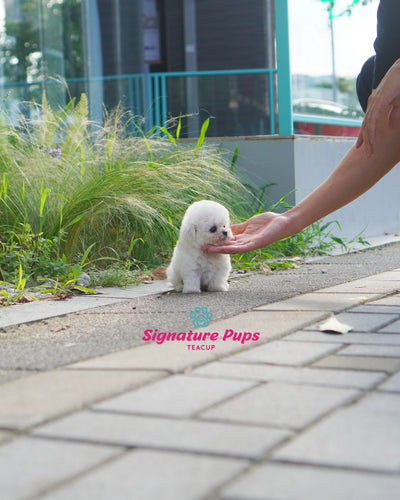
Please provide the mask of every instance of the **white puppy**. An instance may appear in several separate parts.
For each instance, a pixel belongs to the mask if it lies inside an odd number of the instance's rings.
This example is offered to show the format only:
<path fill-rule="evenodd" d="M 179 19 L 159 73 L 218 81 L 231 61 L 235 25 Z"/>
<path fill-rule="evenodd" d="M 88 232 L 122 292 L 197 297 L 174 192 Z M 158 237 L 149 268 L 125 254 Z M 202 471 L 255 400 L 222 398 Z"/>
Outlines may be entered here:
<path fill-rule="evenodd" d="M 203 290 L 212 291 L 227 291 L 229 287 L 227 280 L 231 269 L 230 256 L 223 254 L 213 254 L 202 251 L 201 247 L 206 244 L 217 244 L 229 241 L 232 237 L 230 226 L 229 214 L 226 208 L 217 202 L 207 200 L 203 200 L 194 203 L 188 207 L 181 224 L 179 239 L 174 250 L 172 260 L 167 270 L 167 277 L 176 290 L 185 293 L 199 293 Z"/>

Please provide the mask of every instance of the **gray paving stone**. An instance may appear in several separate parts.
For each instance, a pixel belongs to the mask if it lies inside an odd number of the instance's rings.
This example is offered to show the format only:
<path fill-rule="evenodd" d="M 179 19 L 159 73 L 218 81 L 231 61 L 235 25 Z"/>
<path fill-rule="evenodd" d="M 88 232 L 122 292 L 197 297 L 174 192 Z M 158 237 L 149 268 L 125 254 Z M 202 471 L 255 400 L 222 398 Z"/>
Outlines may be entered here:
<path fill-rule="evenodd" d="M 342 349 L 339 353 L 340 355 L 359 356 L 372 356 L 383 357 L 400 358 L 400 347 L 382 345 L 384 346 L 376 345 L 351 345 Z"/>
<path fill-rule="evenodd" d="M 313 343 L 293 342 L 289 343 L 280 341 L 273 341 L 245 352 L 230 357 L 225 361 L 234 362 L 241 362 L 264 363 L 280 365 L 300 366 L 305 365 L 323 356 L 330 354 L 338 349 L 338 345 L 328 345 Z"/>
<path fill-rule="evenodd" d="M 186 343 L 180 342 L 166 342 L 162 344 L 151 343 L 101 356 L 69 365 L 66 369 L 105 370 L 133 370 L 142 369 L 165 370 L 182 370 L 188 367 L 193 366 L 200 365 L 206 362 L 217 358 L 216 350 L 210 351 L 188 351 Z"/>
<path fill-rule="evenodd" d="M 308 368 L 308 367 L 299 368 L 278 366 L 273 366 L 254 364 L 237 364 L 222 362 L 213 362 L 197 369 L 190 374 L 196 376 L 201 376 L 226 377 L 238 380 L 247 380 L 289 382 L 289 383 L 348 388 L 367 389 L 374 386 L 386 376 L 384 373 L 375 373 L 359 371 L 355 372 L 349 370 Z"/>
<path fill-rule="evenodd" d="M 349 292 L 353 293 L 368 294 L 375 294 L 378 296 L 384 293 L 390 293 L 395 292 L 398 288 L 398 280 L 392 280 L 386 281 L 375 276 L 373 277 L 368 277 L 360 280 L 352 281 L 343 284 L 332 286 L 325 290 L 328 292 L 343 293 Z"/>
<path fill-rule="evenodd" d="M 396 321 L 392 323 L 391 324 L 384 327 L 379 330 L 380 333 L 391 333 L 396 334 L 400 333 L 400 321 Z"/>
<path fill-rule="evenodd" d="M 260 306 L 254 310 L 278 310 L 282 311 L 287 310 L 310 311 L 328 311 L 337 312 L 363 302 L 370 299 L 370 295 L 355 294 L 333 293 L 325 292 L 323 293 L 315 292 L 304 294 L 285 300 Z"/>
<path fill-rule="evenodd" d="M 377 471 L 398 472 L 400 467 L 400 437 L 399 414 L 369 411 L 356 405 L 342 410 L 333 414 L 300 435 L 289 443 L 284 445 L 273 456 L 278 459 L 306 463 L 344 467 L 350 467 Z"/>
<path fill-rule="evenodd" d="M 0 328 L 37 321 L 70 313 L 85 310 L 90 308 L 94 308 L 119 302 L 122 299 L 113 299 L 104 297 L 87 295 L 87 296 L 72 297 L 66 301 L 37 301 L 26 304 L 19 304 L 6 308 L 2 308 L 2 313 L 0 317 Z"/>
<path fill-rule="evenodd" d="M 0 370 L 0 384 L 6 382 L 20 378 L 27 376 L 32 375 L 32 372 L 27 371 L 23 370 Z"/>
<path fill-rule="evenodd" d="M 4 431 L 0 430 L 0 444 L 6 441 L 8 441 L 15 437 L 14 433 L 6 431 Z"/>
<path fill-rule="evenodd" d="M 363 398 L 357 403 L 356 408 L 357 410 L 380 414 L 385 413 L 392 415 L 397 414 L 398 418 L 400 415 L 400 394 L 384 393 L 378 392 L 369 394 Z M 398 383 L 398 380 L 395 380 L 395 383 Z"/>
<path fill-rule="evenodd" d="M 47 425 L 35 431 L 34 435 L 48 437 L 59 437 L 65 439 L 74 439 L 116 446 L 128 446 L 155 447 L 159 449 L 180 450 L 217 454 L 223 454 L 243 458 L 253 458 L 259 456 L 290 435 L 290 431 L 255 427 L 240 426 L 224 423 L 213 423 L 190 420 L 177 420 L 162 418 L 105 413 L 98 412 L 83 412 Z"/>
<path fill-rule="evenodd" d="M 394 392 L 400 392 L 400 373 L 397 373 L 389 378 L 389 379 L 379 386 L 379 390 Z"/>
<path fill-rule="evenodd" d="M 226 458 L 206 457 L 168 452 L 137 450 L 130 453 L 60 489 L 43 496 L 43 500 L 86 500 L 90 499 L 103 500 L 119 499 L 150 500 L 197 500 L 205 496 L 214 489 L 239 473 L 245 466 L 247 462 Z"/>
<path fill-rule="evenodd" d="M 122 392 L 164 376 L 164 372 L 148 371 L 134 371 L 130 372 L 54 370 L 16 380 L 0 385 L 0 427 L 12 429 L 23 429 L 40 424 L 50 419 L 78 409 L 107 397 L 113 396 Z"/>
<path fill-rule="evenodd" d="M 352 332 L 371 332 L 376 331 L 383 327 L 388 323 L 396 319 L 397 315 L 396 314 L 368 313 L 363 313 L 345 312 L 337 315 L 336 319 L 341 322 L 352 326 Z M 305 330 L 318 330 L 318 323 L 305 328 Z"/>
<path fill-rule="evenodd" d="M 211 323 L 209 328 L 219 332 L 221 336 L 226 329 L 232 329 L 237 332 L 241 332 L 245 331 L 252 332 L 260 332 L 260 340 L 266 340 L 278 338 L 292 330 L 299 329 L 312 322 L 321 320 L 326 317 L 326 313 L 319 311 L 253 311 L 244 313 L 225 319 L 217 321 Z"/>
<path fill-rule="evenodd" d="M 369 304 L 365 304 L 352 308 L 347 312 L 362 313 L 369 313 L 390 314 L 395 314 L 400 316 L 400 305 L 396 306 L 379 303 L 379 301 L 375 301 Z"/>
<path fill-rule="evenodd" d="M 220 380 L 176 375 L 134 391 L 128 393 L 96 406 L 96 409 L 158 415 L 181 417 L 189 416 L 209 406 L 249 388 L 254 386 L 254 382 L 223 379 Z"/>
<path fill-rule="evenodd" d="M 394 500 L 399 497 L 400 485 L 400 478 L 382 474 L 377 475 L 358 472 L 334 470 L 298 465 L 268 463 L 254 468 L 246 475 L 238 479 L 223 490 L 220 498 L 228 500 L 259 500 L 263 499 L 284 500 L 380 500 L 386 499 Z"/>
<path fill-rule="evenodd" d="M 399 306 L 400 308 L 400 294 L 394 294 L 396 295 L 391 295 L 387 297 L 382 298 L 375 301 L 374 304 L 379 305 L 395 306 Z"/>
<path fill-rule="evenodd" d="M 314 363 L 313 366 L 324 368 L 337 368 L 355 370 L 366 370 L 382 372 L 392 373 L 400 369 L 400 360 L 391 358 L 383 357 L 349 356 L 332 355 L 325 358 Z"/>
<path fill-rule="evenodd" d="M 293 341 L 297 342 L 301 341 L 310 342 L 316 342 L 346 344 L 362 344 L 382 346 L 384 345 L 389 346 L 400 346 L 400 335 L 380 333 L 350 333 L 343 335 L 338 335 L 313 331 L 299 331 L 285 337 L 281 341 Z"/>
<path fill-rule="evenodd" d="M 1 500 L 19 500 L 37 495 L 46 490 L 109 459 L 122 453 L 122 449 L 74 443 L 58 442 L 26 438 L 21 438 L 0 446 L 0 495 Z"/>
<path fill-rule="evenodd" d="M 331 410 L 335 409 L 359 396 L 359 392 L 355 390 L 312 386 L 303 386 L 274 382 L 272 382 L 251 390 L 230 400 L 202 413 L 201 417 L 226 421 L 248 423 L 296 429 L 302 429 Z"/>
<path fill-rule="evenodd" d="M 368 279 L 372 281 L 394 281 L 399 282 L 400 280 L 400 276 L 399 274 L 400 270 L 399 268 L 387 271 L 377 274 L 371 276 L 365 279 Z"/>

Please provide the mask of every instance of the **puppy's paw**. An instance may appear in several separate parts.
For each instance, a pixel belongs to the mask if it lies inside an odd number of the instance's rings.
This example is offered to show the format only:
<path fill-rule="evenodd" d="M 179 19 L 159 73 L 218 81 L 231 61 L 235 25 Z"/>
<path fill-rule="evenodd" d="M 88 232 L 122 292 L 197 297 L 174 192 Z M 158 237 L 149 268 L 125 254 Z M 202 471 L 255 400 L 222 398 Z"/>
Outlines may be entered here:
<path fill-rule="evenodd" d="M 223 283 L 219 284 L 210 284 L 208 287 L 208 291 L 211 292 L 221 292 L 228 291 L 229 289 L 229 284 L 227 283 Z"/>

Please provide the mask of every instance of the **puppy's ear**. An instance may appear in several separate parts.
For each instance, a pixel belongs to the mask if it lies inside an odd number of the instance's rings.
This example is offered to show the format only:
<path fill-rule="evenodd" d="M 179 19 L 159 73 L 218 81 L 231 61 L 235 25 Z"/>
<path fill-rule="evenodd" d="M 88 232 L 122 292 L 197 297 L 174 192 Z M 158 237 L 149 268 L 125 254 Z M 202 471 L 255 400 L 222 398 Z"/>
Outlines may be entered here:
<path fill-rule="evenodd" d="M 186 224 L 181 228 L 180 235 L 180 236 L 189 241 L 194 241 L 196 240 L 197 232 L 198 229 L 196 225 L 192 224 Z"/>

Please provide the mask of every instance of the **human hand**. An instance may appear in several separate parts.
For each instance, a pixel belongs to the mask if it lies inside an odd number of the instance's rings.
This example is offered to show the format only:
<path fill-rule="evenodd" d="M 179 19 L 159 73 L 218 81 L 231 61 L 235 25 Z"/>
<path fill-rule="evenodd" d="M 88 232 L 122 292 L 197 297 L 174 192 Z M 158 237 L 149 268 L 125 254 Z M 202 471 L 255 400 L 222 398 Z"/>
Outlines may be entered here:
<path fill-rule="evenodd" d="M 264 247 L 274 242 L 294 234 L 297 231 L 291 231 L 293 225 L 288 217 L 284 214 L 278 214 L 271 212 L 267 212 L 254 216 L 242 223 L 231 226 L 233 237 L 230 241 L 222 245 L 204 245 L 201 250 L 213 253 L 218 253 L 231 254 L 244 253 Z"/>
<path fill-rule="evenodd" d="M 364 144 L 369 157 L 374 151 L 374 146 L 376 141 L 377 129 L 377 123 L 380 118 L 386 115 L 389 124 L 392 116 L 397 115 L 400 107 L 400 58 L 390 68 L 378 86 L 372 93 L 369 98 L 366 112 L 357 141 L 356 147 L 360 147 Z"/>

